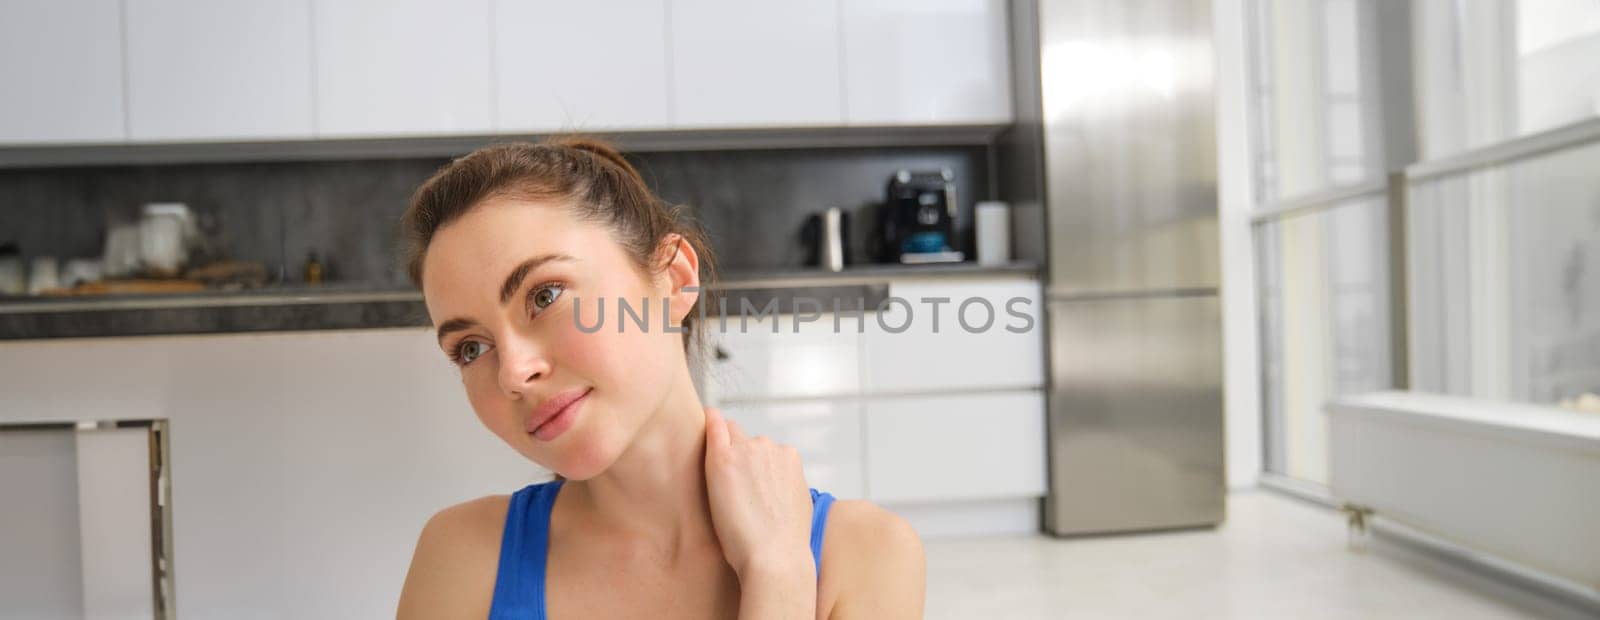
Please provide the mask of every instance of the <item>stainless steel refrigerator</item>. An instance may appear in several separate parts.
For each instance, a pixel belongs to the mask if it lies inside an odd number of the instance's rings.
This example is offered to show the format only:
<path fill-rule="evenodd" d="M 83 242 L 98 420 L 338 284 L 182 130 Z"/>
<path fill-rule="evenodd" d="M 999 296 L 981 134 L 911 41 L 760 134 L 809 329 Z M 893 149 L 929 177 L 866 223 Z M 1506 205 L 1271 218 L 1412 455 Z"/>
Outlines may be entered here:
<path fill-rule="evenodd" d="M 1045 261 L 1050 385 L 1048 397 L 1049 494 L 1043 515 L 1047 532 L 1068 535 L 1211 526 L 1223 521 L 1225 489 L 1219 258 L 1217 219 L 1215 113 L 1210 3 L 1205 0 L 1018 0 L 1012 3 L 1013 84 L 1018 124 L 1001 140 L 999 163 L 1001 195 L 1016 206 L 1021 254 L 1033 247 Z"/>

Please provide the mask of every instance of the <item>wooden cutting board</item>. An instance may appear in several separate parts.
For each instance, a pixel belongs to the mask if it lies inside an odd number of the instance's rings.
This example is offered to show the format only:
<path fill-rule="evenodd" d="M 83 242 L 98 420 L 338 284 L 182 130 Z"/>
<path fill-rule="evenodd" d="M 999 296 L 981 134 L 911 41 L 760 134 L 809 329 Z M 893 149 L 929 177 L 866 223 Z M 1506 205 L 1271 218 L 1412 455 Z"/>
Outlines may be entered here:
<path fill-rule="evenodd" d="M 81 284 L 71 289 L 53 289 L 42 291 L 41 295 L 68 296 L 118 294 L 150 294 L 196 292 L 206 290 L 204 283 L 197 280 L 175 279 L 130 279 L 103 281 Z"/>

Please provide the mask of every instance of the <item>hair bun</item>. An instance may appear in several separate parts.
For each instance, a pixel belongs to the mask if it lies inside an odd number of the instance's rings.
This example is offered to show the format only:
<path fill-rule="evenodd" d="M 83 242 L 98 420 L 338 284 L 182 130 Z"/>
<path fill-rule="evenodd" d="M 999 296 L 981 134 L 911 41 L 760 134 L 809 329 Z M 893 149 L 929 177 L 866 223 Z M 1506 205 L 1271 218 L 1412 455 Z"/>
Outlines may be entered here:
<path fill-rule="evenodd" d="M 603 140 L 579 136 L 566 136 L 547 140 L 545 144 L 587 152 L 619 167 L 628 175 L 643 182 L 641 175 L 614 146 Z"/>

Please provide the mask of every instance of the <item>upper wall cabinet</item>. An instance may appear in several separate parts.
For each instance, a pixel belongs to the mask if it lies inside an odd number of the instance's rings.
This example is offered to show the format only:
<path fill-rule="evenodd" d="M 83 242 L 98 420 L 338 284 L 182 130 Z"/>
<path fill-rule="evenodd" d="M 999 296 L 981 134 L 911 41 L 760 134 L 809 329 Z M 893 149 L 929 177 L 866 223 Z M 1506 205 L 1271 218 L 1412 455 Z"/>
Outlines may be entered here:
<path fill-rule="evenodd" d="M 1012 120 L 1005 0 L 685 0 L 289 0 L 2 0 L 0 12 L 0 145 L 243 141 L 639 130 L 998 124 Z"/>
<path fill-rule="evenodd" d="M 117 0 L 8 0 L 0 6 L 0 90 L 0 144 L 121 142 L 126 138 L 123 98 L 121 3 Z"/>
<path fill-rule="evenodd" d="M 314 0 L 313 13 L 317 128 L 320 135 L 335 137 L 489 133 L 492 129 L 490 0 Z"/>
<path fill-rule="evenodd" d="M 314 136 L 311 64 L 311 6 L 304 2 L 262 2 L 255 0 L 126 0 L 126 34 L 129 136 L 136 141 L 307 138 Z"/>
<path fill-rule="evenodd" d="M 585 131 L 606 129 L 661 128 L 669 125 L 667 83 L 666 0 L 558 2 L 533 2 L 522 0 L 496 0 L 494 7 L 494 57 L 498 130 L 512 132 Z"/>
<path fill-rule="evenodd" d="M 838 0 L 795 1 L 785 0 L 671 0 L 669 4 L 672 63 L 672 100 L 676 123 L 680 127 L 764 127 L 838 125 L 843 123 Z"/>
<path fill-rule="evenodd" d="M 1009 122 L 1012 117 L 1010 82 L 1007 6 L 1005 0 L 851 0 L 841 1 L 847 124 L 855 125 L 969 123 L 976 124 Z"/>

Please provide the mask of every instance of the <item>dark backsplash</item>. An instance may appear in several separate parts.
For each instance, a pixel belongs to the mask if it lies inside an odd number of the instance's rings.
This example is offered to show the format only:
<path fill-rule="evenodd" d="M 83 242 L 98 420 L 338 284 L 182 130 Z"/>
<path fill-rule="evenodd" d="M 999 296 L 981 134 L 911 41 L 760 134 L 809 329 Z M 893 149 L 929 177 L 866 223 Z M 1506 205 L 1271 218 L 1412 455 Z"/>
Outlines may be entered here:
<path fill-rule="evenodd" d="M 136 220 L 142 203 L 183 202 L 212 225 L 228 256 L 265 263 L 273 273 L 284 262 L 290 282 L 297 280 L 307 253 L 315 249 L 326 263 L 329 280 L 400 286 L 407 282 L 395 252 L 397 222 L 412 191 L 446 159 L 379 160 L 101 167 L 0 170 L 0 243 L 16 240 L 25 256 L 92 257 L 101 255 L 107 219 Z M 851 149 L 754 150 L 647 153 L 630 156 L 662 199 L 691 206 L 708 230 L 725 272 L 800 267 L 805 255 L 798 233 L 807 216 L 830 206 L 843 207 L 852 217 L 849 245 L 853 259 L 865 263 L 872 208 L 882 200 L 888 178 L 895 170 L 951 168 L 957 177 L 959 248 L 971 254 L 973 205 L 991 194 L 986 146 Z"/>
<path fill-rule="evenodd" d="M 806 254 L 799 231 L 807 216 L 836 205 L 851 215 L 849 254 L 859 262 L 867 262 L 867 239 L 874 227 L 869 220 L 875 206 L 883 201 L 888 179 L 899 169 L 938 169 L 945 166 L 954 170 L 957 187 L 959 249 L 970 251 L 974 203 L 989 196 L 986 150 L 983 146 L 941 149 L 852 149 L 670 153 L 645 154 L 636 159 L 642 174 L 663 199 L 693 206 L 705 225 L 726 271 L 800 267 Z"/>

